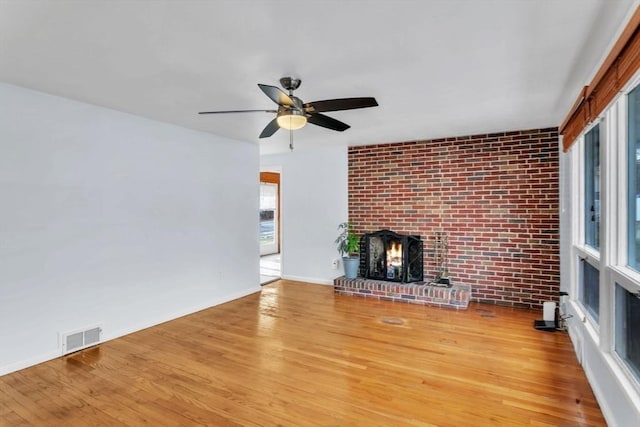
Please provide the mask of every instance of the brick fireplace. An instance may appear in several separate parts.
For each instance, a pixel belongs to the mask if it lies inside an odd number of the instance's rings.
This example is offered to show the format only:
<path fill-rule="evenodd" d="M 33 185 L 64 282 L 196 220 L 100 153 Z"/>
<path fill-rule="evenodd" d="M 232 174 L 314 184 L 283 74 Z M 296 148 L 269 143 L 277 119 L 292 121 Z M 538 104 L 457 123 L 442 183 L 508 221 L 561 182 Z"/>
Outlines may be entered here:
<path fill-rule="evenodd" d="M 402 235 L 389 230 L 381 230 L 362 235 L 360 243 L 360 276 L 371 279 L 398 282 L 414 282 L 423 280 L 423 244 L 420 236 L 412 235 Z"/>
<path fill-rule="evenodd" d="M 559 287 L 559 217 L 558 208 L 559 186 L 559 153 L 557 127 L 421 141 L 349 147 L 349 218 L 360 235 L 382 229 L 389 229 L 402 234 L 423 236 L 424 248 L 423 270 L 425 283 L 433 280 L 437 268 L 433 260 L 433 237 L 441 230 L 449 236 L 449 273 L 452 282 L 471 286 L 473 300 L 539 309 L 543 302 L 556 298 Z"/>
<path fill-rule="evenodd" d="M 423 278 L 424 273 L 423 266 L 423 242 L 418 235 L 402 235 L 389 230 L 379 230 L 362 236 L 360 243 L 360 277 L 348 280 L 345 276 L 334 279 L 334 293 L 342 295 L 357 296 L 382 300 L 437 306 L 458 309 L 467 309 L 471 294 L 471 286 L 467 284 L 439 285 L 432 283 L 424 283 Z"/>

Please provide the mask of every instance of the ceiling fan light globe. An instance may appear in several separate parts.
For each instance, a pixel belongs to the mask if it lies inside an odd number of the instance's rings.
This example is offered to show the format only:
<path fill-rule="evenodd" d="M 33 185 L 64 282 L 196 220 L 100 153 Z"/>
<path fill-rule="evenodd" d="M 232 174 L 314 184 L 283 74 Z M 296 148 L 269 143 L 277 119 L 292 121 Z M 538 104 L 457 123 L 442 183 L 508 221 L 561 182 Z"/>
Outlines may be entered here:
<path fill-rule="evenodd" d="M 282 114 L 277 117 L 276 121 L 279 127 L 290 130 L 296 130 L 301 128 L 305 126 L 307 122 L 307 118 L 303 115 L 293 114 Z"/>

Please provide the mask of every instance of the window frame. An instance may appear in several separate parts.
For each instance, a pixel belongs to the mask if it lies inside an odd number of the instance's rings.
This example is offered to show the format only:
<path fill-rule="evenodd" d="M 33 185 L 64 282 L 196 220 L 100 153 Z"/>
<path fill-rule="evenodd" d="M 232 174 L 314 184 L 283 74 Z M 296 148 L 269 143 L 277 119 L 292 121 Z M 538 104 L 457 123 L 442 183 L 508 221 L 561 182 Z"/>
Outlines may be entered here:
<path fill-rule="evenodd" d="M 599 332 L 600 319 L 601 289 L 602 274 L 599 261 L 589 257 L 580 258 L 579 282 L 579 293 L 577 296 L 578 301 L 583 311 L 586 315 L 586 317 L 590 322 L 596 331 Z M 587 264 L 597 271 L 598 283 L 598 305 L 595 316 L 592 312 L 592 307 L 589 307 L 586 303 L 586 298 L 584 286 L 585 279 L 584 268 L 585 264 Z"/>
<path fill-rule="evenodd" d="M 572 231 L 573 236 L 572 251 L 573 255 L 572 292 L 571 299 L 583 322 L 588 325 L 592 337 L 598 346 L 600 343 L 600 329 L 602 304 L 603 270 L 601 261 L 602 239 L 603 228 L 601 223 L 599 228 L 600 236 L 600 249 L 596 248 L 586 243 L 586 147 L 585 136 L 595 128 L 599 126 L 600 172 L 600 185 L 601 201 L 600 212 L 602 220 L 602 152 L 604 148 L 604 141 L 606 137 L 602 134 L 606 128 L 606 123 L 603 116 L 600 116 L 586 127 L 574 145 L 575 149 L 572 165 L 574 169 L 572 176 L 572 188 L 579 190 L 573 192 L 572 205 L 578 208 L 571 212 L 574 219 Z M 599 282 L 600 286 L 599 293 L 599 307 L 598 320 L 593 316 L 582 300 L 583 290 L 583 271 L 582 262 L 587 262 L 600 272 Z"/>
<path fill-rule="evenodd" d="M 630 405 L 630 410 L 640 411 L 640 378 L 637 372 L 633 376 L 626 364 L 615 351 L 617 310 L 616 285 L 632 293 L 640 292 L 640 273 L 627 265 L 628 258 L 634 255 L 634 262 L 640 258 L 637 253 L 629 255 L 629 244 L 637 244 L 637 237 L 629 232 L 635 224 L 628 215 L 635 215 L 628 182 L 629 167 L 635 168 L 634 163 L 627 164 L 628 154 L 628 96 L 630 92 L 640 86 L 640 62 L 631 58 L 639 50 L 630 41 L 638 34 L 632 31 L 638 27 L 640 12 L 636 10 L 613 49 L 608 55 L 596 78 L 586 87 L 562 125 L 570 138 L 562 141 L 562 146 L 569 156 L 564 164 L 568 171 L 562 185 L 568 192 L 565 205 L 569 205 L 568 212 L 560 212 L 564 221 L 561 238 L 565 242 L 560 255 L 565 257 L 563 266 L 568 276 L 569 306 L 575 318 L 568 321 L 569 333 L 575 346 L 578 359 L 583 360 L 584 339 L 598 346 L 599 356 L 606 365 L 605 373 L 591 371 L 601 389 L 609 385 L 607 375 L 611 374 Z M 601 126 L 600 155 L 601 178 L 600 213 L 600 251 L 595 253 L 584 245 L 584 189 L 583 182 L 584 136 L 593 126 L 586 120 L 593 120 L 592 111 L 599 115 L 598 120 L 606 120 Z M 578 301 L 580 262 L 581 257 L 597 265 L 600 272 L 600 330 L 595 333 Z M 583 127 L 582 131 L 572 144 L 574 130 L 571 126 Z M 635 343 L 636 333 L 635 328 L 632 335 L 625 335 L 624 340 L 632 339 Z M 594 364 L 588 362 L 583 365 L 587 374 Z M 627 74 L 635 71 L 634 75 L 629 78 Z M 619 71 L 617 65 L 625 64 Z M 632 120 L 640 120 L 637 114 Z M 625 54 L 621 56 L 620 52 L 626 49 Z M 608 86 L 600 84 L 605 80 Z"/>
<path fill-rule="evenodd" d="M 602 174 L 603 170 L 602 166 L 600 149 L 604 125 L 604 120 L 596 120 L 585 134 L 582 141 L 583 147 L 583 182 L 584 188 L 583 197 L 583 204 L 584 244 L 599 253 L 600 249 L 601 210 L 602 194 Z M 597 150 L 593 150 L 590 146 L 597 137 Z M 591 208 L 587 208 L 587 200 L 592 202 Z M 597 169 L 594 165 L 594 159 L 597 155 Z M 592 192 L 586 191 L 591 188 Z M 597 136 L 589 139 L 593 135 Z M 587 176 L 590 171 L 591 175 Z"/>
<path fill-rule="evenodd" d="M 619 373 L 618 377 L 622 376 L 626 381 L 636 392 L 640 394 L 640 377 L 616 351 L 616 340 L 618 332 L 615 320 L 612 322 L 611 339 L 608 348 L 608 353 L 614 362 Z M 617 307 L 615 295 L 616 285 L 617 285 L 631 293 L 635 293 L 640 292 L 640 287 L 637 278 L 631 278 L 614 271 L 611 275 L 613 285 L 612 289 L 613 297 L 613 305 L 611 308 L 611 312 L 614 317 L 617 315 Z"/>
<path fill-rule="evenodd" d="M 628 240 L 629 226 L 628 221 L 629 201 L 628 176 L 629 172 L 628 163 L 628 131 L 629 121 L 628 96 L 635 89 L 640 87 L 640 72 L 633 77 L 621 92 L 614 105 L 608 109 L 616 108 L 617 118 L 615 125 L 617 134 L 610 151 L 617 154 L 615 158 L 617 173 L 611 180 L 609 186 L 616 196 L 615 201 L 617 207 L 625 207 L 617 210 L 617 214 L 611 215 L 612 224 L 610 237 L 616 244 L 610 244 L 612 255 L 607 266 L 608 278 L 606 285 L 611 299 L 608 309 L 611 322 L 609 333 L 610 338 L 605 349 L 611 357 L 619 373 L 618 377 L 623 377 L 640 395 L 640 377 L 616 351 L 616 342 L 618 334 L 616 319 L 618 318 L 616 296 L 615 297 L 616 285 L 633 294 L 640 292 L 640 272 L 629 266 Z"/>
<path fill-rule="evenodd" d="M 571 268 L 571 300 L 576 311 L 585 325 L 589 336 L 599 348 L 612 371 L 624 387 L 632 389 L 640 396 L 640 377 L 616 351 L 617 320 L 616 284 L 630 293 L 640 293 L 640 273 L 628 265 L 628 190 L 628 101 L 629 92 L 640 86 L 640 70 L 595 121 L 585 128 L 571 152 L 571 187 L 573 194 L 571 199 L 572 237 L 571 255 L 573 260 Z M 585 150 L 584 136 L 596 125 L 600 126 L 600 250 L 596 250 L 585 242 Z M 582 272 L 580 262 L 588 262 L 600 271 L 600 297 L 599 322 L 595 323 L 580 298 Z"/>
<path fill-rule="evenodd" d="M 640 268 L 634 268 L 629 265 L 628 253 L 628 248 L 629 240 L 628 235 L 629 231 L 629 198 L 630 194 L 628 184 L 629 167 L 628 132 L 628 123 L 629 107 L 628 98 L 631 92 L 637 89 L 640 97 L 640 76 L 629 82 L 632 84 L 625 88 L 620 105 L 624 122 L 620 127 L 624 130 L 624 134 L 619 138 L 620 146 L 616 149 L 625 151 L 619 154 L 619 167 L 621 171 L 618 185 L 621 192 L 623 191 L 624 203 L 625 208 L 622 216 L 619 218 L 621 233 L 618 237 L 623 237 L 619 243 L 625 246 L 619 245 L 622 256 L 617 260 L 632 276 L 636 276 L 640 279 Z M 635 190 L 640 191 L 640 189 Z"/>
<path fill-rule="evenodd" d="M 628 122 L 628 94 L 636 88 L 640 88 L 640 71 L 629 83 L 614 102 L 614 105 L 608 107 L 607 111 L 616 108 L 617 118 L 615 125 L 617 132 L 617 136 L 612 142 L 610 151 L 617 154 L 613 166 L 617 172 L 607 185 L 611 192 L 616 195 L 615 203 L 618 208 L 623 205 L 624 209 L 616 209 L 617 215 L 610 215 L 612 224 L 608 242 L 615 239 L 616 245 L 610 244 L 612 255 L 607 266 L 616 277 L 625 282 L 629 287 L 633 282 L 637 288 L 636 291 L 640 291 L 640 272 L 628 266 L 628 240 L 627 236 L 628 230 L 628 188 L 627 181 L 628 177 L 627 156 L 628 134 L 627 130 Z"/>

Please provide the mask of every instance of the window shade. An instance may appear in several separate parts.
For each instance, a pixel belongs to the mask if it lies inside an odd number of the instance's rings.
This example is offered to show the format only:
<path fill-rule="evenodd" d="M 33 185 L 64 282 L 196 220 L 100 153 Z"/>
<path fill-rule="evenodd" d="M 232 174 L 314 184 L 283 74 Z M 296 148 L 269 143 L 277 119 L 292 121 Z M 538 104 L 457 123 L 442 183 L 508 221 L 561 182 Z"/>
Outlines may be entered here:
<path fill-rule="evenodd" d="M 584 87 L 570 111 L 560 127 L 560 133 L 563 137 L 563 150 L 566 152 L 589 123 L 595 119 L 615 97 L 617 93 L 621 90 L 640 67 L 640 8 L 637 8 L 632 17 L 590 84 Z"/>

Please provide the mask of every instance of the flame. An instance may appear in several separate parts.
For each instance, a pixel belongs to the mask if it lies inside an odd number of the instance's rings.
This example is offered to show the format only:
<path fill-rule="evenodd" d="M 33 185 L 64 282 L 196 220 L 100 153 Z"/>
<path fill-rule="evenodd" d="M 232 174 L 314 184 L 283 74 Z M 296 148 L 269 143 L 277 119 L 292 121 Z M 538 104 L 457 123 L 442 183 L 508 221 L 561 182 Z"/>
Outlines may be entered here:
<path fill-rule="evenodd" d="M 393 242 L 388 248 L 386 252 L 387 258 L 387 266 L 402 266 L 402 244 L 398 242 Z"/>

